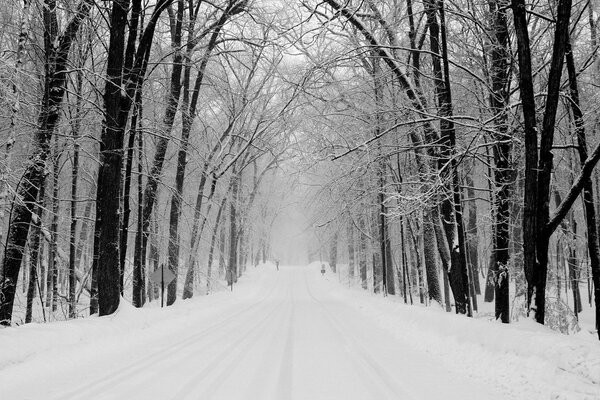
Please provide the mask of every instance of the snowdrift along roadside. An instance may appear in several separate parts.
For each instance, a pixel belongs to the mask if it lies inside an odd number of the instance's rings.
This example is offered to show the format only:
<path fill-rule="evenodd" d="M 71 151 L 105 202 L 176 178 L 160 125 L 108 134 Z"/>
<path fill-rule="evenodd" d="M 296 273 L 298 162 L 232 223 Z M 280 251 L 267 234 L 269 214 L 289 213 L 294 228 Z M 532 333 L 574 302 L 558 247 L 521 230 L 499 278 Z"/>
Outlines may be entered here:
<path fill-rule="evenodd" d="M 269 286 L 274 278 L 274 274 L 264 274 L 264 270 L 275 270 L 274 266 L 268 263 L 257 269 L 249 269 L 247 274 L 240 279 L 233 292 L 223 290 L 207 296 L 198 296 L 186 301 L 179 301 L 170 307 L 160 308 L 160 301 L 149 302 L 141 309 L 136 309 L 126 300 L 122 298 L 118 310 L 112 315 L 100 317 L 96 315 L 87 318 L 42 324 L 34 323 L 15 327 L 0 329 L 0 384 L 4 376 L 3 371 L 10 367 L 15 368 L 22 364 L 27 366 L 45 364 L 45 367 L 58 364 L 62 361 L 71 363 L 78 361 L 73 359 L 74 350 L 78 349 L 77 359 L 81 359 L 110 351 L 117 353 L 146 342 L 150 343 L 187 327 L 194 331 L 206 324 L 219 320 L 220 316 L 231 314 L 231 310 L 239 308 L 240 302 L 260 295 L 259 290 Z"/>
<path fill-rule="evenodd" d="M 511 324 L 503 324 L 494 320 L 473 319 L 446 312 L 440 308 L 404 305 L 400 297 L 374 295 L 359 289 L 348 288 L 339 283 L 338 278 L 329 271 L 319 282 L 336 297 L 368 316 L 375 323 L 394 334 L 400 340 L 410 343 L 416 348 L 435 356 L 450 369 L 498 387 L 513 398 L 548 400 L 600 400 L 600 345 L 596 336 L 582 331 L 576 335 L 565 336 L 530 320 L 525 320 Z M 309 265 L 315 275 L 320 275 L 321 263 L 316 262 Z"/>

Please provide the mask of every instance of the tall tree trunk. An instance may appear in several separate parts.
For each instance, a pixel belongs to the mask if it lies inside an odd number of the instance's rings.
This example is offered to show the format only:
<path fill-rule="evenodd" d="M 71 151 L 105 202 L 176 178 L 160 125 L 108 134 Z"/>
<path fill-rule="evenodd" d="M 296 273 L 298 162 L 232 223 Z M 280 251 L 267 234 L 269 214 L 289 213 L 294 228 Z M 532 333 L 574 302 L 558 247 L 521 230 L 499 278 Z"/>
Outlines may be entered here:
<path fill-rule="evenodd" d="M 23 66 L 23 56 L 25 52 L 25 47 L 28 41 L 30 28 L 29 21 L 31 13 L 31 1 L 23 0 L 23 6 L 17 48 L 15 59 L 14 72 L 12 87 L 12 93 L 14 100 L 10 112 L 10 121 L 6 143 L 4 157 L 1 164 L 5 167 L 0 172 L 0 203 L 0 224 L 4 227 L 5 217 L 5 209 L 7 205 L 6 201 L 9 195 L 8 191 L 9 187 L 5 177 L 9 175 L 12 151 L 15 143 L 16 129 L 16 125 L 21 106 L 21 89 L 17 83 Z M 2 275 L 2 270 L 4 265 L 3 258 L 4 254 L 0 254 L 0 278 Z M 0 229 L 0 243 L 4 243 L 4 232 Z"/>
<path fill-rule="evenodd" d="M 415 264 L 415 268 L 417 271 L 417 281 L 419 289 L 419 296 L 421 305 L 426 303 L 424 289 L 425 291 L 425 283 L 423 278 L 421 258 L 421 250 L 418 238 L 414 231 L 410 220 L 408 220 L 407 226 L 409 235 L 413 246 L 413 255 Z M 440 296 L 440 301 L 437 303 L 441 305 L 441 295 L 437 294 Z M 439 292 L 439 280 L 437 286 Z M 432 251 L 435 253 L 435 250 Z"/>
<path fill-rule="evenodd" d="M 179 218 L 181 210 L 181 205 L 187 154 L 187 149 L 191 127 L 191 121 L 187 121 L 184 117 L 180 149 L 178 153 L 176 169 L 175 186 L 175 190 L 171 198 L 171 202 L 169 218 L 169 230 L 168 253 L 167 263 L 169 270 L 176 276 L 169 284 L 167 290 L 167 306 L 171 305 L 176 301 L 179 272 Z M 170 18 L 171 22 L 171 29 L 175 32 L 173 38 L 173 48 L 175 52 L 174 62 L 183 62 L 183 57 L 181 53 L 182 30 L 184 9 L 184 0 L 177 0 L 178 5 L 176 16 Z M 178 68 L 180 76 L 182 66 L 175 66 L 174 64 L 173 69 Z M 181 90 L 181 83 L 178 89 Z M 178 75 L 177 80 L 181 79 Z"/>
<path fill-rule="evenodd" d="M 27 298 L 25 323 L 30 323 L 32 320 L 32 315 L 33 301 L 35 296 L 36 288 L 39 284 L 37 268 L 40 257 L 40 242 L 41 224 L 43 216 L 45 191 L 45 184 L 40 187 L 38 195 L 38 203 L 36 210 L 34 222 L 31 229 L 32 229 L 29 248 L 31 253 L 30 258 L 30 270 L 27 294 Z M 42 302 L 41 306 L 44 306 Z"/>
<path fill-rule="evenodd" d="M 233 183 L 231 188 L 230 207 L 230 222 L 229 249 L 229 259 L 227 273 L 227 283 L 233 291 L 233 284 L 236 280 L 237 276 L 237 238 L 238 230 L 237 226 L 238 210 L 238 205 L 237 203 L 239 195 L 241 173 L 238 173 L 234 167 L 233 176 Z"/>
<path fill-rule="evenodd" d="M 331 269 L 334 274 L 337 273 L 337 269 L 338 249 L 338 232 L 334 232 L 334 233 L 331 240 L 330 247 L 330 255 L 329 259 L 330 259 L 329 263 Z"/>
<path fill-rule="evenodd" d="M 430 47 L 432 54 L 432 62 L 435 80 L 435 90 L 439 109 L 438 114 L 444 118 L 440 120 L 440 151 L 438 165 L 439 173 L 446 182 L 442 188 L 442 197 L 440 208 L 444 230 L 449 247 L 451 268 L 447 269 L 456 305 L 456 312 L 471 315 L 469 296 L 469 283 L 464 242 L 464 226 L 462 220 L 462 205 L 459 182 L 457 161 L 454 155 L 456 145 L 455 140 L 455 127 L 452 119 L 453 110 L 446 43 L 445 38 L 446 34 L 443 1 L 428 0 L 424 5 L 430 34 Z M 437 14 L 441 17 L 438 25 Z"/>
<path fill-rule="evenodd" d="M 227 269 L 225 261 L 226 237 L 226 228 L 224 222 L 221 226 L 219 236 L 219 278 L 228 278 L 226 270 Z"/>
<path fill-rule="evenodd" d="M 495 317 L 505 323 L 510 322 L 509 308 L 509 275 L 508 264 L 510 256 L 509 250 L 510 236 L 510 204 L 512 193 L 511 187 L 514 180 L 514 175 L 511 164 L 512 143 L 508 128 L 508 114 L 510 95 L 509 81 L 510 63 L 510 48 L 508 42 L 508 29 L 506 7 L 497 0 L 489 1 L 490 13 L 492 21 L 492 44 L 490 53 L 492 90 L 490 94 L 490 104 L 494 117 L 495 130 L 493 137 L 495 144 L 493 149 L 495 165 L 494 174 L 495 197 L 495 211 L 493 219 L 493 243 L 494 263 L 490 265 L 495 289 Z"/>
<path fill-rule="evenodd" d="M 77 261 L 76 254 L 77 214 L 78 192 L 79 160 L 80 147 L 79 140 L 81 124 L 83 74 L 82 65 L 84 61 L 80 50 L 79 61 L 79 68 L 76 74 L 76 90 L 77 96 L 75 114 L 75 120 L 72 124 L 73 146 L 72 172 L 71 193 L 71 204 L 70 208 L 71 216 L 70 232 L 69 273 L 69 318 L 77 318 L 76 299 L 76 280 Z"/>
<path fill-rule="evenodd" d="M 96 218 L 97 245 L 96 252 L 99 315 L 105 315 L 112 314 L 118 308 L 121 290 L 120 284 L 119 245 L 118 241 L 119 233 L 119 206 L 122 159 L 123 137 L 122 127 L 119 120 L 122 113 L 121 107 L 125 42 L 125 29 L 128 24 L 127 14 L 131 0 L 115 0 L 112 7 L 110 29 L 110 39 L 107 64 L 107 77 L 104 95 L 104 106 L 105 118 L 101 137 L 100 148 L 101 161 L 98 178 Z"/>
<path fill-rule="evenodd" d="M 394 276 L 391 256 L 390 239 L 388 233 L 387 213 L 385 189 L 385 163 L 380 140 L 377 143 L 378 162 L 376 172 L 378 180 L 378 186 L 377 202 L 379 210 L 377 221 L 377 227 L 378 233 L 381 264 L 381 275 L 382 290 L 384 295 L 391 294 L 395 294 Z M 383 85 L 380 64 L 375 51 L 372 63 L 372 70 L 375 104 L 374 138 L 380 136 L 383 128 Z"/>
<path fill-rule="evenodd" d="M 438 223 L 434 220 L 432 210 L 425 210 L 423 213 L 423 254 L 429 299 L 435 301 L 440 305 L 444 304 L 442 300 L 442 294 L 440 286 L 437 261 L 436 253 L 437 243 L 437 236 L 434 226 Z M 450 302 L 446 302 L 447 306 Z"/>
<path fill-rule="evenodd" d="M 173 64 L 170 80 L 170 89 L 166 108 L 162 126 L 163 132 L 157 143 L 152 167 L 147 180 L 143 195 L 144 201 L 142 220 L 142 230 L 136 233 L 136 239 L 140 235 L 142 244 L 141 251 L 137 254 L 140 259 L 134 260 L 134 267 L 133 296 L 132 298 L 134 306 L 141 307 L 145 302 L 145 278 L 144 273 L 146 266 L 146 252 L 150 227 L 150 222 L 157 196 L 158 184 L 161 178 L 163 166 L 179 102 L 180 95 L 182 87 L 181 82 L 182 65 L 183 55 L 181 51 L 181 24 L 179 21 L 179 30 L 176 34 L 180 41 L 173 44 L 174 51 Z"/>
<path fill-rule="evenodd" d="M 208 255 L 207 268 L 207 294 L 210 293 L 212 286 L 212 267 L 214 255 L 214 251 L 216 240 L 217 234 L 219 230 L 222 212 L 225 207 L 227 196 L 223 196 L 223 198 L 220 203 L 217 214 L 215 220 L 215 224 L 213 228 Z"/>
<path fill-rule="evenodd" d="M 53 182 L 52 201 L 52 215 L 50 231 L 51 242 L 49 252 L 50 256 L 49 261 L 49 272 L 51 277 L 50 281 L 51 285 L 48 293 L 52 292 L 51 303 L 51 311 L 56 312 L 58 305 L 58 277 L 59 273 L 58 266 L 58 223 L 60 206 L 59 208 L 59 185 L 60 163 L 61 155 L 58 144 L 57 136 L 54 136 L 54 141 L 55 153 L 53 156 L 53 169 L 52 178 Z"/>
<path fill-rule="evenodd" d="M 595 317 L 596 328 L 600 340 L 600 254 L 598 232 L 594 202 L 593 184 L 591 178 L 587 178 L 583 186 L 583 204 L 586 218 L 588 254 L 594 283 Z M 583 114 L 580 104 L 578 87 L 577 82 L 577 76 L 571 44 L 568 41 L 566 51 L 566 60 L 571 98 L 571 106 L 575 122 L 575 126 L 577 141 L 577 149 L 581 166 L 583 167 L 588 158 L 586 135 Z M 577 314 L 577 304 L 580 300 L 577 276 L 576 272 L 572 269 L 571 273 L 573 285 L 573 291 L 575 298 L 575 304 L 574 309 Z"/>
<path fill-rule="evenodd" d="M 358 260 L 359 272 L 361 281 L 361 285 L 364 290 L 368 289 L 367 274 L 367 237 L 365 231 L 366 230 L 365 217 L 361 209 L 358 214 L 359 246 L 359 255 Z"/>
<path fill-rule="evenodd" d="M 120 276 L 121 294 L 123 294 L 124 281 L 129 232 L 129 227 L 131 212 L 131 188 L 134 154 L 136 146 L 136 136 L 141 134 L 138 127 L 140 116 L 140 112 L 142 97 L 142 91 L 140 87 L 136 94 L 136 100 L 133 109 L 129 133 L 126 155 L 122 199 L 123 197 L 123 212 L 121 224 L 119 251 L 120 261 Z"/>
<path fill-rule="evenodd" d="M 17 190 L 17 195 L 20 200 L 15 202 L 11 213 L 0 279 L 0 296 L 3 300 L 0 304 L 0 325 L 10 325 L 11 321 L 17 282 L 23 256 L 23 250 L 27 241 L 29 227 L 39 190 L 45 179 L 45 166 L 50 150 L 50 141 L 59 122 L 66 83 L 66 72 L 70 47 L 78 32 L 82 21 L 87 16 L 93 0 L 82 0 L 78 5 L 74 15 L 65 28 L 64 32 L 58 37 L 58 24 L 56 18 L 56 4 L 54 0 L 46 0 L 43 8 L 44 22 L 44 43 L 46 62 L 44 82 L 44 92 L 38 120 L 38 126 L 27 166 Z"/>
<path fill-rule="evenodd" d="M 348 213 L 348 220 L 346 234 L 348 250 L 348 278 L 351 283 L 355 282 L 354 281 L 355 260 L 354 237 L 354 228 L 352 219 L 350 213 Z"/>
<path fill-rule="evenodd" d="M 530 165 L 526 165 L 526 183 L 525 191 L 537 191 L 536 203 L 528 204 L 531 198 L 526 195 L 525 210 L 529 213 L 533 211 L 535 220 L 536 230 L 532 232 L 524 228 L 524 244 L 532 241 L 536 244 L 532 253 L 528 246 L 525 260 L 528 282 L 528 302 L 535 300 L 532 308 L 536 321 L 543 324 L 545 319 L 545 300 L 548 263 L 548 250 L 550 237 L 552 233 L 547 227 L 550 219 L 549 212 L 549 201 L 551 177 L 553 165 L 553 157 L 552 150 L 557 109 L 558 105 L 564 55 L 568 44 L 571 7 L 571 0 L 559 0 L 558 5 L 552 56 L 548 78 L 548 90 L 543 118 L 538 162 L 533 172 L 529 171 Z M 520 66 L 522 69 L 521 54 L 525 45 L 522 37 L 527 35 L 524 5 L 520 0 L 513 0 L 514 5 L 515 23 L 519 47 Z M 531 127 L 526 124 L 526 164 L 529 159 L 534 160 L 528 153 L 537 153 L 537 136 L 529 141 L 528 134 L 534 135 L 536 131 L 528 132 L 529 128 L 535 128 L 535 102 L 527 106 L 533 108 L 533 121 Z M 524 104 L 530 100 L 522 91 L 529 92 L 530 88 L 524 89 L 521 81 L 523 112 L 527 112 Z M 534 175 L 533 180 L 528 179 L 528 175 Z M 530 81 L 525 85 L 532 86 Z M 531 58 L 525 58 L 530 63 Z M 530 65 L 526 69 L 531 69 Z"/>
<path fill-rule="evenodd" d="M 479 256 L 478 252 L 479 242 L 477 222 L 477 209 L 474 186 L 474 183 L 470 174 L 465 175 L 465 182 L 467 186 L 467 195 L 470 201 L 467 224 L 466 241 L 468 256 L 469 268 L 473 276 L 472 284 L 475 290 L 476 295 L 481 295 L 481 286 L 479 276 L 480 267 L 479 264 Z"/>
<path fill-rule="evenodd" d="M 523 230 L 524 268 L 527 281 L 527 300 L 529 306 L 532 300 L 534 285 L 534 275 L 536 260 L 536 244 L 535 239 L 538 233 L 536 215 L 538 202 L 537 181 L 538 153 L 537 149 L 538 143 L 537 135 L 536 108 L 533 86 L 533 80 L 531 68 L 531 57 L 529 35 L 527 28 L 527 18 L 524 0 L 511 0 L 517 44 L 519 67 L 519 88 L 522 106 L 523 120 L 525 136 L 525 160 Z"/>

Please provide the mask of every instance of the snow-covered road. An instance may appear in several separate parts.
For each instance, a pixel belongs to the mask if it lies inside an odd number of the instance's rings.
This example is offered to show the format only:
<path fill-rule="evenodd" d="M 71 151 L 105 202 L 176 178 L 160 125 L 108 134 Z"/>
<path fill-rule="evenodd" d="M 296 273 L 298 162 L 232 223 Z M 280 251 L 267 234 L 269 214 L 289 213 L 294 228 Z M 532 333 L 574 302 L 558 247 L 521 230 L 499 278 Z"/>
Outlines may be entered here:
<path fill-rule="evenodd" d="M 9 334 L 7 338 L 22 347 L 30 334 L 31 352 L 15 351 L 5 364 L 0 356 L 0 399 L 174 399 L 275 400 L 292 399 L 318 400 L 323 399 L 392 399 L 399 400 L 422 399 L 468 399 L 487 400 L 511 398 L 497 387 L 468 377 L 463 368 L 452 368 L 453 360 L 443 359 L 410 342 L 402 340 L 329 290 L 331 283 L 307 267 L 282 267 L 279 272 L 272 270 L 257 274 L 234 294 L 218 293 L 209 301 L 195 300 L 167 309 L 133 310 L 122 306 L 118 316 L 19 328 L 21 334 L 18 340 Z M 36 343 L 44 338 L 39 332 L 45 329 L 47 342 Z M 112 329 L 105 329 L 109 321 L 114 325 Z"/>

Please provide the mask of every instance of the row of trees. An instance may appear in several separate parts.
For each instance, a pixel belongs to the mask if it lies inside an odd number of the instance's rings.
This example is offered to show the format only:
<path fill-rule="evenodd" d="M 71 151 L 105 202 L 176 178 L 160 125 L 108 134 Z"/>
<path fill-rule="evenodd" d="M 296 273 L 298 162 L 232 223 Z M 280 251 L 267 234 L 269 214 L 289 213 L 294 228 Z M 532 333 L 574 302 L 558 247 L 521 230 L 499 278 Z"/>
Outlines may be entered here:
<path fill-rule="evenodd" d="M 138 308 L 157 295 L 147 276 L 163 263 L 178 277 L 168 286 L 167 305 L 174 303 L 178 295 L 188 298 L 214 289 L 220 276 L 232 286 L 255 255 L 267 256 L 269 226 L 253 222 L 263 210 L 268 210 L 269 192 L 264 182 L 285 158 L 289 158 L 290 132 L 294 125 L 298 77 L 284 75 L 281 52 L 267 19 L 253 17 L 247 0 L 231 0 L 215 3 L 192 0 L 162 0 L 148 5 L 139 0 L 121 0 L 100 4 L 82 0 L 78 4 L 49 0 L 39 3 L 16 3 L 6 13 L 21 24 L 9 26 L 19 30 L 16 55 L 2 60 L 7 64 L 2 101 L 13 105 L 7 119 L 4 191 L 4 208 L 11 207 L 0 284 L 0 322 L 8 326 L 13 318 L 19 278 L 25 289 L 24 322 L 30 322 L 38 296 L 43 310 L 57 317 L 63 304 L 70 319 L 89 308 L 89 313 L 111 314 L 118 308 L 121 295 L 127 295 Z M 8 45 L 15 32 L 7 29 L 2 40 Z M 37 115 L 37 123 L 27 123 L 32 115 Z M 40 83 L 31 85 L 31 76 Z"/>
<path fill-rule="evenodd" d="M 485 286 L 484 301 L 495 301 L 495 317 L 509 323 L 511 308 L 518 316 L 523 312 L 540 322 L 562 327 L 571 312 L 576 317 L 581 308 L 580 284 L 587 286 L 590 304 L 595 300 L 596 324 L 600 321 L 597 204 L 594 167 L 600 156 L 598 144 L 590 149 L 589 133 L 597 130 L 595 81 L 597 73 L 596 17 L 592 2 L 574 5 L 566 1 L 548 5 L 495 2 L 484 3 L 431 1 L 399 3 L 394 1 L 304 3 L 309 12 L 330 35 L 316 39 L 318 46 L 296 46 L 326 71 L 310 90 L 320 103 L 313 110 L 316 126 L 328 126 L 312 146 L 333 162 L 318 167 L 324 179 L 318 192 L 320 206 L 314 216 L 327 222 L 314 224 L 329 239 L 328 257 L 333 268 L 341 251 L 347 256 L 351 280 L 358 273 L 363 287 L 389 294 L 401 293 L 407 299 L 417 292 L 422 302 L 432 301 L 469 316 L 477 306 L 477 296 Z M 565 305 L 563 286 L 573 298 L 570 312 Z M 524 298 L 522 309 L 514 304 Z M 326 178 L 334 169 L 334 179 Z"/>
<path fill-rule="evenodd" d="M 597 19 L 593 2 L 577 4 L 564 0 L 551 4 L 526 4 L 522 0 L 486 2 L 429 0 L 305 1 L 295 7 L 277 2 L 162 0 L 147 5 L 138 0 L 118 0 L 100 5 L 84 0 L 75 3 L 47 0 L 42 4 L 14 3 L 2 16 L 21 24 L 7 24 L 0 39 L 12 52 L 2 56 L 2 93 L 5 146 L 2 187 L 3 211 L 11 204 L 2 269 L 0 321 L 10 324 L 19 277 L 28 277 L 32 295 L 44 285 L 51 299 L 65 299 L 75 317 L 78 293 L 89 293 L 91 311 L 105 315 L 116 311 L 122 292 L 138 307 L 154 296 L 146 275 L 164 262 L 179 278 L 169 286 L 168 305 L 179 295 L 191 298 L 201 276 L 212 282 L 214 257 L 218 256 L 231 286 L 248 263 L 269 257 L 270 233 L 280 197 L 267 194 L 280 180 L 274 172 L 283 163 L 306 178 L 314 230 L 322 254 L 324 239 L 333 269 L 346 254 L 350 279 L 358 278 L 364 288 L 440 304 L 468 316 L 478 309 L 477 296 L 483 289 L 485 301 L 495 301 L 495 317 L 507 323 L 522 311 L 542 323 L 566 320 L 562 289 L 567 288 L 575 317 L 582 307 L 581 285 L 586 285 L 600 322 L 600 263 L 598 245 L 598 174 L 593 171 L 600 155 L 596 141 Z"/>

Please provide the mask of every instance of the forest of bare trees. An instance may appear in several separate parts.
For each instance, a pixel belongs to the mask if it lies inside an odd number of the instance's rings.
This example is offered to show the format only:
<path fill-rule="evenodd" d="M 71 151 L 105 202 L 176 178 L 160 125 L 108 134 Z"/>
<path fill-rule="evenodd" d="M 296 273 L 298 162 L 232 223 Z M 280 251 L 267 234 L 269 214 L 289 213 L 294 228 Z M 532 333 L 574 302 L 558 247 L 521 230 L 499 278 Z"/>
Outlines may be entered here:
<path fill-rule="evenodd" d="M 494 303 L 492 317 L 506 323 L 527 317 L 567 334 L 579 330 L 578 315 L 585 309 L 594 309 L 596 332 L 600 322 L 599 174 L 595 168 L 600 159 L 598 81 L 600 74 L 597 2 L 552 2 L 444 0 L 335 0 L 286 2 L 251 0 L 111 0 L 9 0 L 0 11 L 0 243 L 0 324 L 5 325 L 78 318 L 92 314 L 114 314 L 123 298 L 139 308 L 158 299 L 159 287 L 148 277 L 163 265 L 176 276 L 165 292 L 166 304 L 223 289 L 233 290 L 247 269 L 284 256 L 273 251 L 274 230 L 286 205 L 293 204 L 309 217 L 307 261 L 321 261 L 348 284 L 410 303 L 438 307 L 471 317 L 482 314 L 486 303 Z"/>

